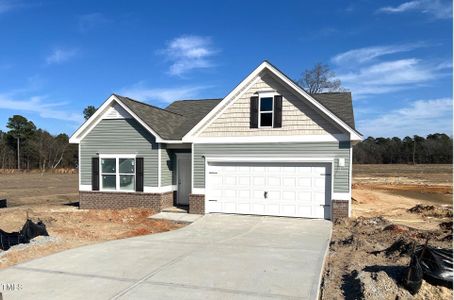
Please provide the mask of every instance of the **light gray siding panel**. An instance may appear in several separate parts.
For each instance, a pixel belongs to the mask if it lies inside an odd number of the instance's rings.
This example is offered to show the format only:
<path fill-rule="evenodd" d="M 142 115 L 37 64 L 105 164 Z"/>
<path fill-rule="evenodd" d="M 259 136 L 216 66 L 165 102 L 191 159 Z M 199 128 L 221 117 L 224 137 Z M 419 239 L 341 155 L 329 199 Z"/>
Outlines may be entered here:
<path fill-rule="evenodd" d="M 173 175 L 174 155 L 172 151 L 167 149 L 165 144 L 161 144 L 161 173 L 162 171 L 161 178 L 161 186 L 165 186 L 172 185 L 173 183 Z"/>
<path fill-rule="evenodd" d="M 154 137 L 134 119 L 106 119 L 99 122 L 87 136 L 80 142 L 80 163 L 81 185 L 91 185 L 91 158 L 97 156 L 97 153 L 102 154 L 134 154 L 144 158 L 144 186 L 153 187 L 158 187 L 158 149 Z"/>
<path fill-rule="evenodd" d="M 312 157 L 341 158 L 345 158 L 345 167 L 338 166 L 337 160 L 335 160 L 333 177 L 334 183 L 334 192 L 349 192 L 350 184 L 349 176 L 350 156 L 350 142 L 318 142 L 316 143 L 262 143 L 240 144 L 193 144 L 194 158 L 194 188 L 205 188 L 205 157 L 214 156 L 265 157 L 291 157 L 308 158 Z"/>
<path fill-rule="evenodd" d="M 176 175 L 177 169 L 176 154 L 179 153 L 190 153 L 190 149 L 167 149 L 167 144 L 161 144 L 161 170 L 162 174 L 161 181 L 161 186 L 176 185 Z"/>

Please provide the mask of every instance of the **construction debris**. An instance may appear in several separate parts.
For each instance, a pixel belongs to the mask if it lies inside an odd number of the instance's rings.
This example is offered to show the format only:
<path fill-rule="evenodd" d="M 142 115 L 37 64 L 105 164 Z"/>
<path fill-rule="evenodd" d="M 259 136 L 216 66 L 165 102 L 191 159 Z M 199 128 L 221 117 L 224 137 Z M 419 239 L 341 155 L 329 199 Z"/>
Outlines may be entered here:
<path fill-rule="evenodd" d="M 331 244 L 321 288 L 321 299 L 438 299 L 452 299 L 453 295 L 452 286 L 448 285 L 449 280 L 448 273 L 452 274 L 452 255 L 448 256 L 453 242 L 446 239 L 447 235 L 452 235 L 452 230 L 444 226 L 434 230 L 424 230 L 398 224 L 394 224 L 382 217 L 359 217 L 355 219 L 340 219 L 334 224 Z M 446 278 L 445 282 L 432 280 L 429 274 L 435 274 L 431 277 Z M 430 238 L 430 246 L 426 247 L 427 252 L 421 252 L 428 238 Z M 417 246 L 413 249 L 415 241 Z"/>
<path fill-rule="evenodd" d="M 41 235 L 44 236 L 48 236 L 48 232 L 47 232 L 45 224 L 39 220 L 36 224 L 28 218 L 27 220 L 19 232 L 6 232 L 0 229 L 0 249 L 6 251 L 11 247 L 23 243 L 29 243 L 31 239 Z"/>

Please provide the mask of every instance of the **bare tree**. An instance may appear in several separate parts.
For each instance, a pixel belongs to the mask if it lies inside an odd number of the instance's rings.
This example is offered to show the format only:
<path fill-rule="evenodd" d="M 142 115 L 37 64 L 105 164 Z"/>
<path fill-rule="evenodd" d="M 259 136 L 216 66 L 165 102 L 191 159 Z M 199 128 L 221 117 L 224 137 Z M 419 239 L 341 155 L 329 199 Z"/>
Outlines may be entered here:
<path fill-rule="evenodd" d="M 318 93 L 325 92 L 346 91 L 341 86 L 341 82 L 339 79 L 335 79 L 335 72 L 331 71 L 328 65 L 320 63 L 318 63 L 311 69 L 305 70 L 301 78 L 298 80 L 298 84 L 304 88 L 308 93 L 313 94 Z"/>

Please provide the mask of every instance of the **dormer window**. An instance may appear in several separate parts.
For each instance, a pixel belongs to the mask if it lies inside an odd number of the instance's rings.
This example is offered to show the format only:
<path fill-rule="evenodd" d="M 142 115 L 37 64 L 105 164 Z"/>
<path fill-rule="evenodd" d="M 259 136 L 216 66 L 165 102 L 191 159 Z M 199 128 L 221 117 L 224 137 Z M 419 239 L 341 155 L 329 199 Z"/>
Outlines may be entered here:
<path fill-rule="evenodd" d="M 273 127 L 273 115 L 274 111 L 273 109 L 274 105 L 273 104 L 273 97 L 260 97 L 259 106 L 259 127 Z"/>

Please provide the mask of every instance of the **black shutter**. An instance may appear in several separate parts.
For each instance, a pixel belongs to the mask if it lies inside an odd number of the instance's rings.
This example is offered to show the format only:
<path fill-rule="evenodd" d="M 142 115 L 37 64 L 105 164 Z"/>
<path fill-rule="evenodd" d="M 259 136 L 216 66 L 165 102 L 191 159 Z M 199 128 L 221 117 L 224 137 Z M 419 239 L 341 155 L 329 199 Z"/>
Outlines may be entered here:
<path fill-rule="evenodd" d="M 137 157 L 136 160 L 136 191 L 141 192 L 143 192 L 144 182 L 144 161 L 143 157 Z"/>
<path fill-rule="evenodd" d="M 258 96 L 252 96 L 250 99 L 250 128 L 258 128 L 258 100 L 259 100 Z"/>
<path fill-rule="evenodd" d="M 99 158 L 97 157 L 93 157 L 92 160 L 92 190 L 94 191 L 98 191 L 99 189 Z"/>
<path fill-rule="evenodd" d="M 282 97 L 281 95 L 277 95 L 275 96 L 274 97 L 274 121 L 273 126 L 274 128 L 278 128 L 282 127 Z"/>

